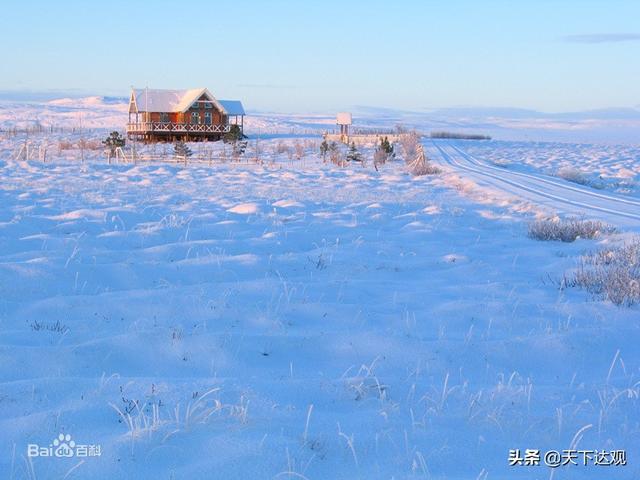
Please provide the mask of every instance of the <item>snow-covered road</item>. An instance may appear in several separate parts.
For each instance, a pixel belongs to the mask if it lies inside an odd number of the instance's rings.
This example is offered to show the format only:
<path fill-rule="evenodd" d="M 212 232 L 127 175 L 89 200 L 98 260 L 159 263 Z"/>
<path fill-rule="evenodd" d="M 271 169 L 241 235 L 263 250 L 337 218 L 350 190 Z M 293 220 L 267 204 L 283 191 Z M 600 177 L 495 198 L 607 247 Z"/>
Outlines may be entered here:
<path fill-rule="evenodd" d="M 480 186 L 507 193 L 562 214 L 575 215 L 599 219 L 615 225 L 640 229 L 640 201 L 578 185 L 561 179 L 540 174 L 518 172 L 492 165 L 467 153 L 453 143 L 435 142 L 431 141 L 425 144 L 428 155 L 436 161 L 457 171 L 463 176 L 470 179 Z"/>

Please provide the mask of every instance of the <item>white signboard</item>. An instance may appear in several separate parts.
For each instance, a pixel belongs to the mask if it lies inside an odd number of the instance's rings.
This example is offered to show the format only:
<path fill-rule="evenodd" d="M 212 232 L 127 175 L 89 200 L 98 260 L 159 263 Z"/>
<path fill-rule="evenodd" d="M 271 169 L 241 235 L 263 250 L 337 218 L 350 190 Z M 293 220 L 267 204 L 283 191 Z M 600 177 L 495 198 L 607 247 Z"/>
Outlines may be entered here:
<path fill-rule="evenodd" d="M 345 112 L 341 112 L 337 114 L 337 124 L 340 125 L 351 125 L 352 123 L 352 117 L 351 113 Z"/>

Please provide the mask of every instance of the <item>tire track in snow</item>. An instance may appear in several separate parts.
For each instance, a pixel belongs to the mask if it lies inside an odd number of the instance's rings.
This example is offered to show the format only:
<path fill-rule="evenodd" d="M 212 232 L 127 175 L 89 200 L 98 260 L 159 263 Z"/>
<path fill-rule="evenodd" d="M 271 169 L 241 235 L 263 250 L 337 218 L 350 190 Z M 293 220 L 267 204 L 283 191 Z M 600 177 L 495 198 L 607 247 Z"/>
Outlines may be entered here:
<path fill-rule="evenodd" d="M 606 195 L 567 185 L 534 175 L 517 172 L 513 172 L 488 165 L 472 157 L 456 147 L 449 145 L 442 146 L 433 141 L 433 145 L 438 151 L 443 161 L 457 170 L 463 170 L 471 178 L 489 183 L 494 187 L 536 203 L 540 203 L 562 211 L 573 214 L 593 216 L 615 224 L 623 224 L 636 227 L 640 226 L 640 203 L 632 200 Z"/>
<path fill-rule="evenodd" d="M 636 201 L 616 196 L 603 194 L 589 189 L 577 187 L 572 185 L 559 182 L 541 174 L 539 175 L 528 174 L 522 172 L 508 171 L 511 175 L 533 179 L 537 181 L 569 190 L 572 190 L 587 195 L 614 201 L 637 206 L 640 210 L 640 201 Z M 465 152 L 455 145 L 449 145 L 451 147 L 470 162 L 480 167 L 500 172 L 505 172 L 505 169 L 501 168 L 482 162 L 472 155 Z"/>

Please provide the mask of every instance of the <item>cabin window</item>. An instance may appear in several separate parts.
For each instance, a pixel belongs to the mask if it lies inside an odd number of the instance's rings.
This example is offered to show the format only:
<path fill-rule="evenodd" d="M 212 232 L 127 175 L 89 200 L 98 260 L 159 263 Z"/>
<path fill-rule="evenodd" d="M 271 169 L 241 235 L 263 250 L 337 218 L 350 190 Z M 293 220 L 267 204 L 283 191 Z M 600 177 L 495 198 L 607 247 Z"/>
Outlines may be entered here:
<path fill-rule="evenodd" d="M 169 114 L 167 113 L 160 113 L 160 122 L 163 123 L 169 123 Z"/>
<path fill-rule="evenodd" d="M 211 112 L 207 111 L 204 115 L 205 123 L 207 125 L 211 125 L 212 123 L 212 116 Z"/>
<path fill-rule="evenodd" d="M 198 112 L 192 112 L 191 115 L 191 123 L 194 124 L 200 123 L 200 116 Z"/>
<path fill-rule="evenodd" d="M 199 108 L 199 101 L 198 103 L 197 101 L 192 104 L 191 109 L 196 110 L 200 109 Z"/>
<path fill-rule="evenodd" d="M 212 103 L 207 101 L 207 102 L 204 103 L 204 108 L 207 109 L 211 109 L 212 107 Z"/>

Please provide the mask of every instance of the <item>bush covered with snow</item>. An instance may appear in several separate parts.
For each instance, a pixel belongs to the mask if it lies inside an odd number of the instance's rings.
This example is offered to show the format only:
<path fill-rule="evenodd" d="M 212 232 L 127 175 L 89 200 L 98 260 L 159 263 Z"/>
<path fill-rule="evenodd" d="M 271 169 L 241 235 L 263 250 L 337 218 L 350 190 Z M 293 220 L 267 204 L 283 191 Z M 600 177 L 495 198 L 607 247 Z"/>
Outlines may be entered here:
<path fill-rule="evenodd" d="M 566 220 L 554 218 L 555 219 L 547 219 L 537 220 L 529 224 L 528 231 L 528 236 L 533 239 L 544 241 L 555 241 L 572 242 L 579 238 L 590 239 L 594 238 L 603 233 L 613 233 L 615 228 L 600 221 L 576 219 L 566 219 Z"/>
<path fill-rule="evenodd" d="M 588 173 L 573 167 L 562 167 L 554 175 L 558 177 L 573 183 L 598 189 L 604 189 L 606 185 L 601 178 L 591 178 Z"/>
<path fill-rule="evenodd" d="M 640 237 L 636 237 L 632 242 L 621 246 L 603 249 L 595 253 L 585 255 L 581 257 L 578 270 L 574 275 L 572 285 L 583 288 L 597 297 L 610 301 L 617 305 L 624 305 L 629 306 L 640 302 Z"/>
<path fill-rule="evenodd" d="M 425 155 L 424 149 L 420 141 L 420 136 L 415 132 L 409 132 L 401 137 L 400 142 L 403 152 L 405 162 L 410 173 L 415 176 L 439 174 L 441 170 L 430 162 Z"/>
<path fill-rule="evenodd" d="M 583 172 L 575 168 L 569 167 L 563 167 L 556 172 L 556 176 L 565 180 L 582 185 L 589 185 L 589 179 L 587 175 Z"/>

